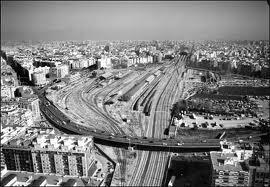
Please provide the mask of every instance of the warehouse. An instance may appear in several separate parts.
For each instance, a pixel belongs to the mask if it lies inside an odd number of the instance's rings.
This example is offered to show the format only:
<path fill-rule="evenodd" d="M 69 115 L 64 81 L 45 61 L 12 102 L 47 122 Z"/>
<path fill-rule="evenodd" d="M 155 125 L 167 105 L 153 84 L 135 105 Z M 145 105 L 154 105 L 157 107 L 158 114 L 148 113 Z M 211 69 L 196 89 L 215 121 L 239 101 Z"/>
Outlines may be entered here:
<path fill-rule="evenodd" d="M 104 73 L 104 74 L 100 76 L 100 80 L 107 80 L 113 77 L 113 74 L 112 74 L 108 72 L 109 73 Z"/>
<path fill-rule="evenodd" d="M 122 100 L 124 101 L 128 101 L 134 97 L 138 94 L 141 93 L 146 84 L 145 82 L 140 82 L 142 83 L 138 83 L 136 84 L 121 97 Z"/>

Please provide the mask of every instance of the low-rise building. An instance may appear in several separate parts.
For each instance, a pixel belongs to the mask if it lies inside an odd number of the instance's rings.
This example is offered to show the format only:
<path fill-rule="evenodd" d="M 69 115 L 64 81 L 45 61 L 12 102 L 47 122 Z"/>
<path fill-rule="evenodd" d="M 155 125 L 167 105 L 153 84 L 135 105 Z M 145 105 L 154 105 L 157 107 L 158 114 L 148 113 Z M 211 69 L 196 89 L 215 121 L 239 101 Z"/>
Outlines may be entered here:
<path fill-rule="evenodd" d="M 43 86 L 47 84 L 48 82 L 46 76 L 49 72 L 50 68 L 48 67 L 38 67 L 40 68 L 35 68 L 32 74 L 31 75 L 32 81 L 34 85 L 39 86 Z"/>
<path fill-rule="evenodd" d="M 51 70 L 51 75 L 56 76 L 58 78 L 62 78 L 69 74 L 69 66 L 65 64 L 62 64 L 58 65 L 56 67 L 52 67 Z"/>
<path fill-rule="evenodd" d="M 104 68 L 111 68 L 112 66 L 112 62 L 111 58 L 104 55 L 102 55 L 101 58 L 100 60 L 99 58 L 100 62 L 100 66 Z"/>
<path fill-rule="evenodd" d="M 266 159 L 260 158 L 248 160 L 247 164 L 249 169 L 249 186 L 260 187 L 265 187 L 270 185 L 269 164 L 264 160 Z"/>
<path fill-rule="evenodd" d="M 177 132 L 177 126 L 175 126 L 171 125 L 169 131 L 169 136 L 171 137 L 175 137 Z"/>
<path fill-rule="evenodd" d="M 3 98 L 10 99 L 15 97 L 14 93 L 16 89 L 16 87 L 12 86 L 1 85 L 1 98 Z"/>
<path fill-rule="evenodd" d="M 38 97 L 34 97 L 26 98 L 22 97 L 18 99 L 17 102 L 20 108 L 30 109 L 32 112 L 33 120 L 36 121 L 40 120 L 41 115 L 40 114 L 39 101 Z"/>
<path fill-rule="evenodd" d="M 243 161 L 248 159 L 252 157 L 253 153 L 253 150 L 251 145 L 247 143 L 235 143 L 229 142 L 225 140 L 223 141 L 221 141 L 221 146 L 223 154 L 224 153 L 233 153 L 237 156 L 239 161 Z"/>
<path fill-rule="evenodd" d="M 10 126 L 8 125 L 15 126 L 19 126 L 24 127 L 22 126 L 27 126 L 29 127 L 33 125 L 33 119 L 31 110 L 27 109 L 21 109 L 14 105 L 3 105 L 5 106 L 1 106 L 1 125 L 4 126 Z"/>

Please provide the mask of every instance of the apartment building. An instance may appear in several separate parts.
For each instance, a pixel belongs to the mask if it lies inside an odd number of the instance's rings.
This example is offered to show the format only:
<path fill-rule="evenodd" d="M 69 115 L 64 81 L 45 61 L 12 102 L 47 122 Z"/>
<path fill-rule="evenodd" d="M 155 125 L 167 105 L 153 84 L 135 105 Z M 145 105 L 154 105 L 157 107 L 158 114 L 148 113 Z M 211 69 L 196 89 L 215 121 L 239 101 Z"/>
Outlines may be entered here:
<path fill-rule="evenodd" d="M 32 152 L 33 163 L 34 167 L 34 171 L 38 173 L 54 173 L 62 175 L 81 176 L 87 176 L 87 171 L 90 165 L 94 159 L 91 153 L 92 145 L 92 139 L 88 137 L 78 137 L 78 138 L 66 136 L 45 135 L 37 136 L 36 142 L 34 142 L 34 148 Z"/>
<path fill-rule="evenodd" d="M 30 141 L 25 141 L 22 139 L 12 139 L 5 145 L 3 145 L 2 150 L 4 157 L 4 161 L 7 167 L 7 170 L 20 171 L 34 172 L 32 160 L 32 156 L 30 146 L 29 148 Z"/>
<path fill-rule="evenodd" d="M 269 170 L 269 163 L 266 162 L 265 159 L 261 158 L 256 158 L 254 159 L 253 159 L 248 162 L 249 174 L 249 186 L 260 187 L 268 187 L 270 184 L 269 177 L 270 179 Z"/>
<path fill-rule="evenodd" d="M 248 186 L 249 182 L 249 171 L 247 167 L 244 162 L 239 162 L 239 160 L 235 153 L 227 153 L 212 151 L 211 153 L 210 151 L 210 155 L 212 166 L 212 186 L 217 186 L 215 187 L 222 186 Z"/>
<path fill-rule="evenodd" d="M 56 76 L 58 78 L 62 78 L 69 74 L 69 66 L 65 64 L 59 64 L 61 65 L 56 65 L 56 67 L 52 67 L 51 70 L 51 72 L 50 70 L 52 76 Z"/>
<path fill-rule="evenodd" d="M 30 109 L 32 112 L 33 119 L 34 121 L 38 121 L 39 120 L 41 116 L 40 116 L 39 99 L 36 97 L 26 98 L 22 97 L 18 99 L 17 102 L 20 108 Z"/>
<path fill-rule="evenodd" d="M 43 86 L 47 84 L 46 75 L 43 71 L 37 71 L 33 72 L 31 76 L 32 78 L 33 84 L 36 86 Z"/>
<path fill-rule="evenodd" d="M 41 134 L 29 131 L 23 138 L 15 138 L 6 143 L 2 148 L 4 159 L 3 163 L 5 163 L 7 167 L 7 170 L 22 171 L 32 172 L 37 173 L 52 173 L 61 175 L 76 176 L 88 176 L 88 171 L 90 167 L 94 164 L 94 154 L 92 154 L 93 142 L 92 137 L 70 136 L 60 136 L 52 134 L 45 133 Z"/>

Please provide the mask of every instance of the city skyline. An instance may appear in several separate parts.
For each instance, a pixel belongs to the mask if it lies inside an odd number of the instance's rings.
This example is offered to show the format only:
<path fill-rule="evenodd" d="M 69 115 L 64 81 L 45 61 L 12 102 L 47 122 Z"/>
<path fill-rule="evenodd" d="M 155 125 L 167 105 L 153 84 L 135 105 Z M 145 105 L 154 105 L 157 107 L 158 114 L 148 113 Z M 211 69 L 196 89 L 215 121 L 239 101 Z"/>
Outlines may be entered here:
<path fill-rule="evenodd" d="M 139 2 L 83 2 L 85 1 L 77 2 L 14 2 L 1 2 L 2 21 L 1 34 L 2 40 L 214 40 L 218 39 L 225 40 L 269 40 L 269 8 L 266 1 L 252 2 L 253 1 L 225 2 Z"/>

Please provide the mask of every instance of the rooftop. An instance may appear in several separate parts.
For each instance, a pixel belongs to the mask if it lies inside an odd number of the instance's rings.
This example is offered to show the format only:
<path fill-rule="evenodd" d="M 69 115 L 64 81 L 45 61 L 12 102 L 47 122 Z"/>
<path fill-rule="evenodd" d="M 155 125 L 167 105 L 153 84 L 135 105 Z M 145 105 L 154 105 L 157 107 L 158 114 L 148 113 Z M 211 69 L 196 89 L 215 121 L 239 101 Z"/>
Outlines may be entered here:
<path fill-rule="evenodd" d="M 114 75 L 112 74 L 108 72 L 100 76 L 106 79 Z"/>
<path fill-rule="evenodd" d="M 244 162 L 239 162 L 238 159 L 237 155 L 233 153 L 224 153 L 215 151 L 211 151 L 210 154 L 212 165 L 214 169 L 218 171 L 221 170 L 226 171 L 224 170 L 231 171 L 239 172 L 243 171 L 247 171 L 247 167 L 246 167 Z"/>
<path fill-rule="evenodd" d="M 66 187 L 73 186 L 75 185 L 77 181 L 74 179 L 69 179 L 65 182 L 62 182 L 61 185 L 62 187 Z"/>
<path fill-rule="evenodd" d="M 70 177 L 65 177 L 55 175 L 41 174 L 35 174 L 27 172 L 9 171 L 9 172 L 5 174 L 1 181 L 1 186 L 4 186 L 3 183 L 4 180 L 8 181 L 8 182 L 14 178 L 15 177 L 17 177 L 17 181 L 20 182 L 24 182 L 28 181 L 31 182 L 31 186 L 40 186 L 37 184 L 44 181 L 45 178 L 48 186 L 56 185 L 60 183 L 61 185 L 66 184 L 63 186 L 72 186 L 73 181 L 79 186 L 85 186 L 85 180 L 84 178 L 82 179 L 75 177 L 74 178 Z M 6 179 L 4 179 L 8 177 L 9 177 L 8 180 Z M 63 181 L 62 182 L 62 183 L 59 182 Z M 32 181 L 31 179 L 32 177 Z"/>
<path fill-rule="evenodd" d="M 5 186 L 6 185 L 17 176 L 14 174 L 9 174 L 8 176 L 4 177 L 1 181 L 1 186 Z"/>
<path fill-rule="evenodd" d="M 46 179 L 46 177 L 44 176 L 39 176 L 39 177 L 31 182 L 30 186 L 40 186 Z"/>

